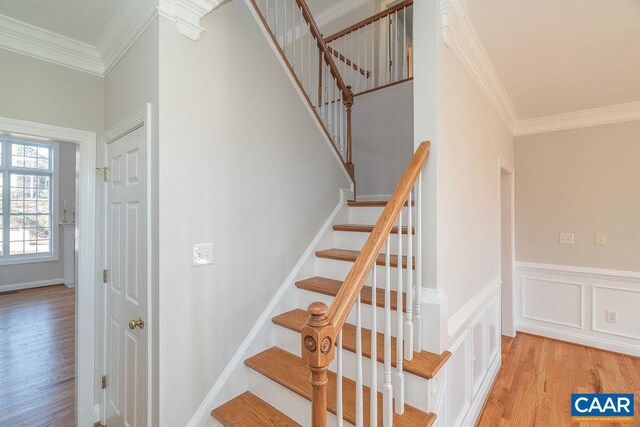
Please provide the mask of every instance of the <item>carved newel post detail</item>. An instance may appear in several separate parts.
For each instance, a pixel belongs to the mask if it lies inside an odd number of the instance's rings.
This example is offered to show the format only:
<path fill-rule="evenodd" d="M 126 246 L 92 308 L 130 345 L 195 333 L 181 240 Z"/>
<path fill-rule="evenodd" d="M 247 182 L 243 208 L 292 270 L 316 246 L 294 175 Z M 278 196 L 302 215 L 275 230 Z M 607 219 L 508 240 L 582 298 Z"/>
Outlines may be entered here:
<path fill-rule="evenodd" d="M 351 86 L 347 86 L 347 91 L 344 95 L 343 101 L 346 109 L 347 133 L 347 154 L 346 165 L 349 172 L 353 178 L 355 178 L 354 167 L 352 160 L 352 125 L 351 114 L 354 98 L 353 92 Z"/>
<path fill-rule="evenodd" d="M 309 305 L 308 309 L 309 317 L 306 324 L 302 329 L 302 355 L 311 372 L 310 380 L 312 387 L 312 427 L 325 427 L 327 421 L 326 417 L 327 407 L 326 391 L 327 385 L 327 373 L 328 367 L 334 356 L 334 342 L 335 332 L 327 317 L 328 307 L 319 301 Z"/>

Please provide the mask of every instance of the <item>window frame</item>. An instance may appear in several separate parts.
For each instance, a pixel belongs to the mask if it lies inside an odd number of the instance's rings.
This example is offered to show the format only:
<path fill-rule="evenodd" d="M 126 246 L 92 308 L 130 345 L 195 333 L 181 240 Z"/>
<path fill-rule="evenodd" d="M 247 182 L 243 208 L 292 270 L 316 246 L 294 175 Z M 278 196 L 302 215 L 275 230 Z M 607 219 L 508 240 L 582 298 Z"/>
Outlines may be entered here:
<path fill-rule="evenodd" d="M 3 255 L 0 255 L 0 266 L 58 261 L 59 257 L 59 169 L 59 143 L 52 141 L 36 141 L 32 139 L 0 134 L 0 145 L 2 145 L 2 155 L 0 167 L 0 172 L 3 176 L 3 185 L 2 212 L 0 219 L 3 223 Z M 51 251 L 46 253 L 10 255 L 9 241 L 10 225 L 10 176 L 12 174 L 24 174 L 50 176 L 50 215 L 50 221 L 51 225 L 50 238 Z M 50 170 L 11 166 L 12 153 L 11 147 L 13 143 L 50 148 Z"/>

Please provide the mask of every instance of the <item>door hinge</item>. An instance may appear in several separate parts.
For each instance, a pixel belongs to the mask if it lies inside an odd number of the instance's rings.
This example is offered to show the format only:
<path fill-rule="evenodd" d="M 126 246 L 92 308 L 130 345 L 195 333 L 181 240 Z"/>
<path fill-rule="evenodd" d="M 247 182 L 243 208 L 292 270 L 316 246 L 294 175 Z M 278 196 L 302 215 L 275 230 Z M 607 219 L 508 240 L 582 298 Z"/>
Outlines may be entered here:
<path fill-rule="evenodd" d="M 102 168 L 96 168 L 96 170 L 98 170 L 102 171 L 103 175 L 103 178 L 104 182 L 109 182 L 110 171 L 108 167 L 104 167 Z"/>
<path fill-rule="evenodd" d="M 107 376 L 105 375 L 103 375 L 101 379 L 101 387 L 102 389 L 106 389 L 107 387 Z"/>
<path fill-rule="evenodd" d="M 106 270 L 103 270 L 103 283 L 105 283 L 105 285 L 108 281 L 108 270 L 104 269 Z"/>

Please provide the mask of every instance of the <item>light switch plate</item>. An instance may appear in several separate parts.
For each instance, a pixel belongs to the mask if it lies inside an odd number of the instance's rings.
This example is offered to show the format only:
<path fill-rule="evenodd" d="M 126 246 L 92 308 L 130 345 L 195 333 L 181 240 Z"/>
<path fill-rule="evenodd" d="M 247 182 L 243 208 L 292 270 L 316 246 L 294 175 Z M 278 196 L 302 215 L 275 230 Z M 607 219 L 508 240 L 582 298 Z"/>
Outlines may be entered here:
<path fill-rule="evenodd" d="M 559 243 L 564 244 L 574 244 L 575 242 L 574 237 L 574 233 L 560 233 L 559 238 Z"/>
<path fill-rule="evenodd" d="M 192 252 L 192 266 L 200 266 L 213 264 L 213 243 L 202 243 L 200 244 L 194 244 Z"/>
<path fill-rule="evenodd" d="M 596 233 L 595 236 L 595 245 L 604 246 L 605 246 L 605 235 L 601 233 Z"/>

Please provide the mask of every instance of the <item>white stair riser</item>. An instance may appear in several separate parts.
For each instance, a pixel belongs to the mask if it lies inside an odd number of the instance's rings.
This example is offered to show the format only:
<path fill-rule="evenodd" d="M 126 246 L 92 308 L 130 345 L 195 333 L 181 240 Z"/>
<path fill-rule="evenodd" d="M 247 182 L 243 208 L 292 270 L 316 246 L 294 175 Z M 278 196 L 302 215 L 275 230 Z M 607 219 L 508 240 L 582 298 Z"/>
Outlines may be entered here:
<path fill-rule="evenodd" d="M 335 248 L 355 250 L 359 251 L 363 248 L 366 241 L 371 234 L 367 232 L 355 232 L 337 231 L 333 230 L 333 247 Z M 390 254 L 394 255 L 398 253 L 398 234 L 391 234 L 390 242 L 391 248 Z M 404 233 L 402 236 L 402 254 L 406 257 L 408 248 L 408 236 Z M 382 247 L 381 252 L 386 253 L 386 244 Z M 414 256 L 415 254 L 415 241 L 414 243 Z"/>
<path fill-rule="evenodd" d="M 427 397 L 428 387 L 428 381 L 411 373 L 405 372 L 405 395 L 406 403 L 424 411 L 428 411 L 428 401 Z M 301 348 L 300 334 L 280 326 L 276 332 L 278 346 L 291 353 L 300 356 Z M 351 379 L 355 381 L 356 363 L 356 357 L 354 352 L 343 349 L 343 376 Z M 371 360 L 365 357 L 363 360 L 363 384 L 369 388 L 371 383 L 370 378 Z M 384 383 L 384 363 L 376 362 L 378 391 L 381 391 Z M 337 372 L 337 363 L 335 357 L 330 366 L 330 371 Z M 396 371 L 392 366 L 392 381 Z"/>
<path fill-rule="evenodd" d="M 313 302 L 323 302 L 329 307 L 334 298 L 330 296 L 304 290 L 299 290 L 299 302 L 298 306 L 304 310 Z M 366 304 L 362 304 L 362 314 L 361 312 L 362 327 L 369 329 L 371 329 L 371 313 L 372 307 Z M 384 308 L 376 307 L 376 314 L 377 332 L 384 332 Z M 391 324 L 392 336 L 396 336 L 396 311 L 391 311 Z M 356 324 L 355 313 L 355 307 L 350 313 L 347 319 L 347 323 Z"/>
<path fill-rule="evenodd" d="M 353 265 L 352 262 L 329 259 L 321 258 L 317 258 L 317 276 L 343 281 L 346 278 Z M 383 288 L 386 282 L 386 266 L 382 266 L 376 265 L 377 285 L 378 288 Z M 392 266 L 390 270 L 391 288 L 393 290 L 397 290 L 398 269 Z M 407 269 L 403 269 L 403 291 L 407 282 Z M 365 283 L 366 286 L 371 286 L 372 282 L 372 275 L 371 272 Z M 413 280 L 416 281 L 416 273 L 413 269 Z"/>
<path fill-rule="evenodd" d="M 374 225 L 379 218 L 383 210 L 383 207 L 349 207 L 348 216 L 350 224 L 363 224 Z M 403 225 L 407 225 L 408 213 L 408 209 L 406 206 L 402 211 L 403 219 L 402 217 Z M 415 221 L 417 211 L 414 205 L 413 212 L 413 217 Z"/>
<path fill-rule="evenodd" d="M 306 399 L 273 381 L 256 371 L 250 369 L 249 378 L 249 390 L 254 394 L 303 426 L 311 426 L 311 403 Z M 336 416 L 327 411 L 327 425 L 336 425 Z M 345 421 L 344 425 L 349 426 L 353 425 Z"/>

